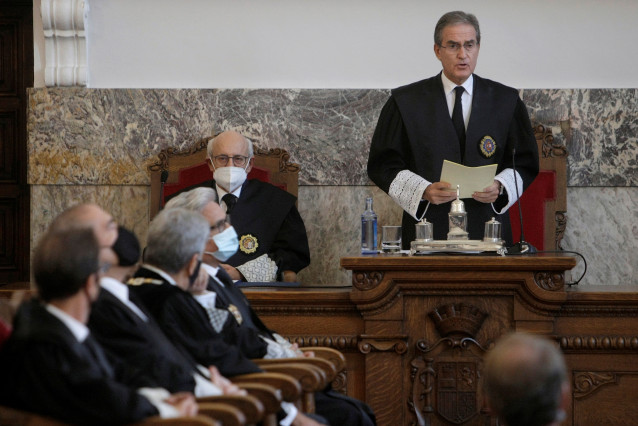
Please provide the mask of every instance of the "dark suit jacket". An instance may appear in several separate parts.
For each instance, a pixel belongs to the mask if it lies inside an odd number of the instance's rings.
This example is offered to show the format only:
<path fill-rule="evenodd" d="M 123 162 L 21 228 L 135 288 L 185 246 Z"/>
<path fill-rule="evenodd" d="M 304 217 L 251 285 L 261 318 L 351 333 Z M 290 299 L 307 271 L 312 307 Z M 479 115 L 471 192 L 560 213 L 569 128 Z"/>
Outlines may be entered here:
<path fill-rule="evenodd" d="M 148 278 L 156 282 L 130 286 L 130 292 L 136 294 L 158 323 L 168 338 L 179 348 L 187 352 L 200 364 L 204 366 L 214 365 L 218 368 L 222 375 L 230 377 L 237 375 L 262 371 L 255 364 L 242 354 L 238 347 L 227 343 L 223 336 L 214 330 L 203 307 L 194 299 L 192 295 L 178 287 L 167 282 L 160 276 L 150 270 L 142 267 L 135 274 L 135 278 Z"/>
<path fill-rule="evenodd" d="M 107 371 L 100 367 L 100 360 L 83 344 L 79 343 L 69 329 L 56 317 L 48 312 L 36 299 L 22 304 L 16 316 L 13 333 L 0 354 L 0 403 L 21 409 L 53 417 L 73 424 L 119 424 L 139 421 L 149 416 L 158 415 L 157 409 L 144 397 L 138 394 L 136 388 L 153 385 L 141 379 L 129 382 L 123 381 L 117 365 Z"/>
<path fill-rule="evenodd" d="M 460 145 L 449 113 L 440 75 L 395 89 L 382 111 L 372 140 L 368 162 L 368 175 L 386 193 L 399 171 L 408 169 L 431 182 L 439 182 L 444 158 L 461 164 Z M 466 146 L 463 164 L 469 166 L 498 164 L 497 173 L 512 166 L 512 150 L 516 148 L 516 169 L 522 177 L 524 190 L 529 186 L 538 173 L 538 155 L 537 146 L 527 111 L 516 90 L 493 81 L 474 75 L 474 88 L 471 114 L 466 133 Z M 508 214 L 495 215 L 490 204 L 480 203 L 472 199 L 463 199 L 468 215 L 468 230 L 471 239 L 483 239 L 484 223 L 494 216 L 503 224 L 503 237 L 511 244 L 511 231 Z M 426 217 L 434 226 L 434 239 L 446 239 L 448 230 L 448 215 L 451 206 L 447 203 L 440 205 L 429 205 Z M 403 244 L 406 249 L 415 236 L 414 219 L 404 211 L 403 218 Z M 489 136 L 496 142 L 496 152 L 489 158 L 482 157 L 479 146 L 484 136 Z M 494 205 L 501 208 L 507 204 L 507 198 L 503 194 Z"/>
<path fill-rule="evenodd" d="M 138 306 L 148 317 L 148 323 L 143 320 L 109 291 L 102 288 L 97 301 L 93 304 L 88 325 L 93 335 L 108 352 L 110 356 L 125 364 L 143 371 L 146 376 L 157 383 L 156 386 L 164 388 L 173 393 L 183 391 L 194 392 L 195 382 L 193 375 L 196 371 L 196 362 L 190 355 L 179 351 L 164 334 L 151 315 L 140 302 L 135 303 L 135 294 L 130 294 L 130 300 Z"/>

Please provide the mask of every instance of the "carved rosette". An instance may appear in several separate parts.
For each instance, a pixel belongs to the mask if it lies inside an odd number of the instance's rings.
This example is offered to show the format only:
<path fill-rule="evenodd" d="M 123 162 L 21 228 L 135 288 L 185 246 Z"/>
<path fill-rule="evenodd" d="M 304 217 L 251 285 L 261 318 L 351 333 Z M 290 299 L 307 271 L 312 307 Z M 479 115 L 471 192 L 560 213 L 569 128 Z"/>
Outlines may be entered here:
<path fill-rule="evenodd" d="M 353 272 L 352 277 L 352 281 L 353 285 L 357 290 L 364 291 L 370 290 L 376 288 L 382 281 L 384 276 L 383 272 L 370 272 L 366 271 L 364 272 Z"/>
<path fill-rule="evenodd" d="M 84 12 L 84 0 L 41 0 L 41 13 L 45 46 L 45 58 L 46 62 L 44 75 L 46 87 L 65 86 L 86 86 L 87 63 Z"/>
<path fill-rule="evenodd" d="M 348 371 L 344 370 L 340 372 L 339 372 L 333 380 L 331 384 L 333 389 L 336 391 L 345 395 L 347 395 L 347 372 Z"/>
<path fill-rule="evenodd" d="M 619 378 L 616 373 L 606 372 L 576 372 L 573 377 L 573 394 L 574 398 L 579 399 L 585 398 L 597 390 L 602 386 L 606 385 L 617 384 Z"/>
<path fill-rule="evenodd" d="M 559 272 L 550 272 L 542 271 L 534 273 L 534 280 L 537 285 L 541 288 L 548 291 L 559 291 L 563 289 L 565 284 L 564 274 Z"/>

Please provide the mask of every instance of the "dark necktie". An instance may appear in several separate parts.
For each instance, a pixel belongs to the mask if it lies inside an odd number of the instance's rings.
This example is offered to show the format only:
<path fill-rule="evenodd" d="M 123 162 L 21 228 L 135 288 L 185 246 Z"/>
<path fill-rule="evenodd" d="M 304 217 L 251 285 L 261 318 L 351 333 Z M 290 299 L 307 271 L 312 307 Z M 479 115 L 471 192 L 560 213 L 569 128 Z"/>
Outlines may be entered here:
<path fill-rule="evenodd" d="M 237 199 L 235 195 L 228 193 L 222 197 L 222 202 L 226 203 L 227 208 L 225 213 L 230 214 L 236 203 Z"/>
<path fill-rule="evenodd" d="M 464 157 L 465 147 L 466 138 L 465 129 L 461 99 L 463 93 L 465 89 L 461 86 L 458 86 L 454 89 L 456 93 L 455 96 L 455 101 L 453 109 L 452 118 L 453 124 L 458 137 L 460 143 L 461 159 L 465 158 Z"/>

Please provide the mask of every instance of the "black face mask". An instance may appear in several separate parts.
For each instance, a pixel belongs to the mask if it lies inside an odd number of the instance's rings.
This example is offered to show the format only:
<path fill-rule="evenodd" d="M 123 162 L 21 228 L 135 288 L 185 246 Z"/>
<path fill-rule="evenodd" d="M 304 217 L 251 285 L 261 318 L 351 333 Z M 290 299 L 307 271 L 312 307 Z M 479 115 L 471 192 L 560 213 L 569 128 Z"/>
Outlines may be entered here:
<path fill-rule="evenodd" d="M 193 285 L 197 278 L 199 274 L 200 268 L 203 260 L 199 259 L 197 260 L 197 264 L 193 272 L 189 277 L 189 288 Z"/>

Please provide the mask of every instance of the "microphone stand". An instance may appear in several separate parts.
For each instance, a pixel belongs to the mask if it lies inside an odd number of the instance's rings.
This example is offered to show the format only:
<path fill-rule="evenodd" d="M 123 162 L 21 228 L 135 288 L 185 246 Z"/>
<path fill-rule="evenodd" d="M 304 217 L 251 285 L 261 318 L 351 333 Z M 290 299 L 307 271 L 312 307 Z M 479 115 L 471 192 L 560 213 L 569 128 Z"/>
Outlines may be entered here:
<path fill-rule="evenodd" d="M 523 219 L 520 198 L 517 181 L 517 174 L 515 166 L 515 153 L 516 149 L 513 147 L 512 154 L 512 163 L 514 174 L 514 179 L 517 198 L 517 202 L 519 214 L 520 226 L 521 232 L 520 237 L 520 241 L 512 246 L 507 248 L 506 255 L 511 255 L 532 254 L 537 252 L 537 250 L 534 246 L 529 243 L 525 241 L 523 223 Z"/>

